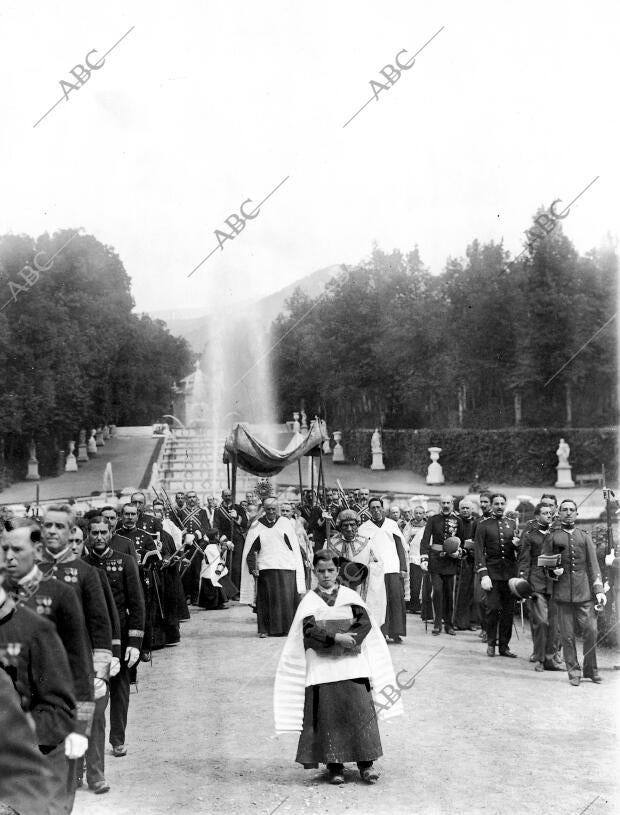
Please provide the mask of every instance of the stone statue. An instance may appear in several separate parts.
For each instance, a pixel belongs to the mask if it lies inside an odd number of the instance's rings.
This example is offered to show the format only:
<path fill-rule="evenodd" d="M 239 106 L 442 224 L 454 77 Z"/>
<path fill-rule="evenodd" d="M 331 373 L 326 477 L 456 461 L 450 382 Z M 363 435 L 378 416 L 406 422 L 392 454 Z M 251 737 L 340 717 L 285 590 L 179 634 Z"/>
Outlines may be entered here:
<path fill-rule="evenodd" d="M 90 438 L 89 438 L 87 446 L 88 454 L 91 456 L 96 456 L 98 453 L 96 441 L 96 429 L 92 429 Z"/>
<path fill-rule="evenodd" d="M 75 443 L 74 439 L 68 442 L 68 453 L 66 457 L 66 461 L 64 467 L 65 472 L 78 472 L 78 466 L 75 454 L 74 453 Z"/>
<path fill-rule="evenodd" d="M 304 431 L 308 429 L 307 419 L 307 415 L 305 411 L 306 410 L 301 410 L 301 430 Z"/>
<path fill-rule="evenodd" d="M 371 449 L 372 457 L 371 470 L 385 470 L 385 466 L 383 460 L 383 454 L 381 436 L 379 428 L 376 428 L 371 438 Z"/>
<path fill-rule="evenodd" d="M 382 453 L 382 448 L 381 435 L 380 430 L 376 428 L 371 438 L 371 453 Z"/>
<path fill-rule="evenodd" d="M 322 435 L 324 439 L 322 446 L 323 455 L 324 454 L 328 455 L 331 454 L 331 448 L 329 439 L 329 435 L 325 419 L 320 419 L 320 427 Z"/>
<path fill-rule="evenodd" d="M 561 437 L 556 454 L 558 458 L 558 464 L 556 468 L 557 474 L 557 479 L 555 485 L 556 488 L 570 488 L 574 487 L 574 483 L 572 476 L 571 466 L 568 461 L 570 453 L 570 448 L 567 442 Z"/>
<path fill-rule="evenodd" d="M 558 458 L 558 465 L 563 467 L 568 466 L 568 460 L 570 453 L 570 448 L 563 438 L 561 438 L 556 454 Z"/>
<path fill-rule="evenodd" d="M 34 439 L 31 440 L 28 446 L 29 456 L 27 467 L 27 471 L 26 480 L 39 480 L 40 478 L 38 467 L 38 460 L 36 454 L 36 447 Z"/>
<path fill-rule="evenodd" d="M 299 420 L 300 416 L 298 412 L 294 412 L 293 415 L 293 432 L 296 433 L 300 433 L 301 431 L 301 426 Z"/>

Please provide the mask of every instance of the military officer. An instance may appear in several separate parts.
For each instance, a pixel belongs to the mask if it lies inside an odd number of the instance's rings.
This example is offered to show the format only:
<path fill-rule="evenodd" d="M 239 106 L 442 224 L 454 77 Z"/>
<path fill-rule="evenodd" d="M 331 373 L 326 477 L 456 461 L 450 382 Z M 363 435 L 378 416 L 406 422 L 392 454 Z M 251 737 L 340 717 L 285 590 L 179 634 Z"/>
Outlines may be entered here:
<path fill-rule="evenodd" d="M 487 655 L 494 658 L 498 627 L 499 629 L 499 652 L 501 656 L 515 658 L 516 656 L 509 648 L 513 625 L 514 599 L 509 587 L 509 579 L 516 576 L 516 565 L 518 544 L 517 525 L 514 519 L 504 517 L 506 498 L 504 494 L 496 493 L 491 496 L 491 516 L 478 522 L 475 534 L 475 568 L 487 597 L 486 623 L 487 639 Z"/>
<path fill-rule="evenodd" d="M 440 635 L 442 628 L 442 618 L 447 635 L 456 635 L 452 622 L 453 610 L 454 581 L 458 568 L 459 551 L 453 554 L 447 554 L 444 550 L 444 543 L 447 538 L 456 537 L 463 543 L 463 529 L 462 520 L 453 512 L 453 499 L 451 495 L 440 496 L 441 512 L 431 516 L 427 521 L 420 545 L 420 559 L 422 571 L 428 571 L 431 577 L 433 610 L 434 614 L 433 635 Z"/>
<path fill-rule="evenodd" d="M 594 597 L 601 608 L 605 606 L 606 600 L 595 548 L 589 533 L 575 527 L 577 508 L 573 499 L 564 499 L 559 506 L 559 528 L 553 528 L 543 543 L 543 554 L 550 555 L 559 554 L 558 579 L 553 588 L 553 599 L 557 606 L 559 624 L 565 662 L 567 667 L 570 685 L 579 686 L 582 674 L 577 654 L 575 635 L 575 622 L 583 632 L 583 677 L 597 684 L 603 680 L 597 669 L 596 650 L 597 626 L 594 605 Z"/>
<path fill-rule="evenodd" d="M 69 539 L 71 529 L 74 525 L 73 513 L 69 505 L 54 505 L 47 507 L 43 519 L 43 546 L 39 567 L 46 577 L 55 578 L 68 585 L 76 592 L 83 611 L 93 653 L 93 660 L 96 678 L 108 680 L 112 655 L 112 628 L 100 577 L 97 572 L 80 558 L 76 557 Z"/>
<path fill-rule="evenodd" d="M 121 625 L 121 665 L 118 674 L 110 681 L 110 740 L 114 757 L 126 756 L 125 735 L 129 702 L 130 670 L 138 661 L 144 634 L 145 608 L 137 565 L 131 556 L 114 551 L 109 547 L 110 531 L 103 519 L 95 517 L 90 519 L 89 538 L 89 553 L 86 559 L 87 563 L 105 572 L 112 591 Z M 103 774 L 103 743 L 105 739 L 105 724 L 92 734 L 96 741 L 96 763 L 90 772 Z"/>
<path fill-rule="evenodd" d="M 7 588 L 18 605 L 26 606 L 51 622 L 54 626 L 66 651 L 74 682 L 74 693 L 76 700 L 76 731 L 88 737 L 94 712 L 94 671 L 92 655 L 83 612 L 75 592 L 62 582 L 54 579 L 44 580 L 42 573 L 36 564 L 36 559 L 41 547 L 41 530 L 37 523 L 29 519 L 20 519 L 12 522 L 13 529 L 2 534 L 1 544 L 4 554 L 8 579 Z M 97 693 L 105 693 L 106 683 L 104 679 L 97 679 Z"/>

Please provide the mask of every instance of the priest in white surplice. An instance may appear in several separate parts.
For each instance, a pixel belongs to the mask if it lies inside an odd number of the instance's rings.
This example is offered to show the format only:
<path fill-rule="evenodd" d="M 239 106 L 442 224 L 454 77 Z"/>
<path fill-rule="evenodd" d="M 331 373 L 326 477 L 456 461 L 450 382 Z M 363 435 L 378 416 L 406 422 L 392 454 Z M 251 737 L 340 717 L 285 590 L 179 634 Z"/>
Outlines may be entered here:
<path fill-rule="evenodd" d="M 381 628 L 385 636 L 391 638 L 395 644 L 402 642 L 401 635 L 406 635 L 406 610 L 404 596 L 404 577 L 408 571 L 402 532 L 393 520 L 386 518 L 382 503 L 379 498 L 372 498 L 368 506 L 372 519 L 360 525 L 359 534 L 370 539 L 373 550 L 383 563 L 386 595 L 386 607 L 385 622 Z"/>
<path fill-rule="evenodd" d="M 299 543 L 293 524 L 288 518 L 278 517 L 278 505 L 275 498 L 267 498 L 263 503 L 264 514 L 248 531 L 243 552 L 240 602 L 254 604 L 254 578 L 256 578 L 256 604 L 258 631 L 260 637 L 287 635 L 301 596 L 306 590 L 304 571 Z"/>

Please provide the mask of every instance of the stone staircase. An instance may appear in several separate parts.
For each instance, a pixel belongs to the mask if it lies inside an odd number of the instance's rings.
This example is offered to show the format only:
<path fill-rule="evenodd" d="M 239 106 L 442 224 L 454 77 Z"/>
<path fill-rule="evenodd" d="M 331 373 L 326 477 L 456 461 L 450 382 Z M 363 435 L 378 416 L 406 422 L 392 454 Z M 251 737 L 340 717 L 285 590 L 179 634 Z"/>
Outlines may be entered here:
<path fill-rule="evenodd" d="M 174 492 L 195 490 L 202 505 L 206 505 L 207 496 L 212 495 L 219 497 L 221 490 L 228 486 L 227 468 L 222 459 L 226 434 L 200 428 L 176 429 L 166 438 L 159 463 L 159 473 L 161 481 L 172 500 Z M 237 474 L 237 500 L 243 497 L 245 492 L 253 490 L 256 484 L 256 478 L 239 470 Z"/>

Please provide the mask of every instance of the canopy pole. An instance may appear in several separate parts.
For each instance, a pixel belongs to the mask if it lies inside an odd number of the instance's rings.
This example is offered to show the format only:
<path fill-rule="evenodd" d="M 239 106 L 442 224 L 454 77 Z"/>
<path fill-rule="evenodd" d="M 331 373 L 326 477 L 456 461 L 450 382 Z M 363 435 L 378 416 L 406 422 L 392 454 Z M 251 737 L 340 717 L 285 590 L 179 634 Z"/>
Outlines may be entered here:
<path fill-rule="evenodd" d="M 303 507 L 303 482 L 302 475 L 301 456 L 298 460 L 298 465 L 299 485 L 300 503 Z"/>
<path fill-rule="evenodd" d="M 323 506 L 325 513 L 328 513 L 328 509 L 326 493 L 325 477 L 323 463 L 322 443 L 319 446 L 319 481 L 322 477 L 323 501 Z M 325 518 L 326 530 L 326 547 L 328 547 L 331 539 L 331 518 Z"/>
<path fill-rule="evenodd" d="M 230 487 L 232 495 L 232 503 L 234 504 L 236 501 L 236 494 L 237 472 L 237 454 L 235 453 L 233 458 L 232 469 L 231 487 Z"/>

